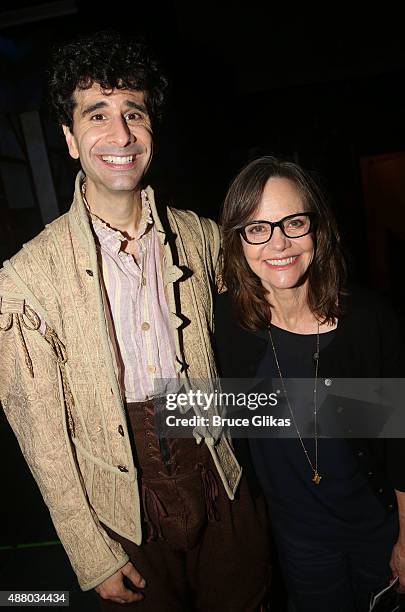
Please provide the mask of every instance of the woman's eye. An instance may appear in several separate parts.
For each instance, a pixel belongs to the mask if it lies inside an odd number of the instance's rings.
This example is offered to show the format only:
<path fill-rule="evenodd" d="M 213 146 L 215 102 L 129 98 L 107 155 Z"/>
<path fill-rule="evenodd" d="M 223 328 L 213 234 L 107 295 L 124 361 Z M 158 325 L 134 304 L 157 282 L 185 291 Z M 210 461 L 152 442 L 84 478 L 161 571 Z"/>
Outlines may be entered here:
<path fill-rule="evenodd" d="M 262 225 L 254 225 L 247 228 L 248 233 L 257 234 L 265 232 L 267 230 L 266 226 Z"/>
<path fill-rule="evenodd" d="M 297 228 L 301 228 L 303 225 L 304 224 L 302 219 L 292 219 L 287 226 L 293 229 Z"/>

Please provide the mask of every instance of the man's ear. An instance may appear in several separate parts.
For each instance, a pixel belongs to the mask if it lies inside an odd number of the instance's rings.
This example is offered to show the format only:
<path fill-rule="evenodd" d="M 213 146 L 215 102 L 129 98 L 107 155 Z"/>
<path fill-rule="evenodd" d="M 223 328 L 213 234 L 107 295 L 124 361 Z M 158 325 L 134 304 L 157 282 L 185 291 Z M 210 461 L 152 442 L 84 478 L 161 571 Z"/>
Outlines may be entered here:
<path fill-rule="evenodd" d="M 74 159 L 79 159 L 79 153 L 76 140 L 74 135 L 71 131 L 69 127 L 65 125 L 62 125 L 62 127 L 65 138 L 68 148 L 70 156 Z"/>

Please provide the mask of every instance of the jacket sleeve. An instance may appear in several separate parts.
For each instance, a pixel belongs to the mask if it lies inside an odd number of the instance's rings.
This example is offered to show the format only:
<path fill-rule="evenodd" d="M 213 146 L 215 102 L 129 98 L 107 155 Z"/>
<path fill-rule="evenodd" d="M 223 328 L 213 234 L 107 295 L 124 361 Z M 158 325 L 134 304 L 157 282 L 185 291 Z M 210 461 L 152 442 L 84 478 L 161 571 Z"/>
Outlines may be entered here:
<path fill-rule="evenodd" d="M 217 292 L 220 293 L 224 290 L 222 278 L 222 235 L 219 226 L 211 219 L 200 217 L 199 219 L 201 224 L 208 256 L 214 272 L 214 279 Z"/>
<path fill-rule="evenodd" d="M 95 587 L 114 573 L 128 561 L 128 557 L 119 544 L 110 538 L 102 527 L 87 499 L 69 436 L 67 408 L 65 400 L 67 391 L 63 378 L 63 344 L 58 349 L 41 334 L 37 324 L 39 320 L 34 310 L 29 307 L 21 293 L 12 294 L 4 272 L 0 271 L 0 402 L 17 439 L 25 459 L 38 485 L 60 539 L 69 557 L 82 589 L 87 590 Z"/>
<path fill-rule="evenodd" d="M 215 277 L 216 285 L 218 293 L 221 293 L 227 290 L 226 289 L 223 280 L 222 274 L 223 268 L 223 260 L 222 237 L 222 231 L 221 227 L 211 220 L 210 221 L 211 225 L 213 226 L 213 230 L 215 238 L 214 242 L 216 246 L 215 251 L 214 267 L 215 269 Z"/>

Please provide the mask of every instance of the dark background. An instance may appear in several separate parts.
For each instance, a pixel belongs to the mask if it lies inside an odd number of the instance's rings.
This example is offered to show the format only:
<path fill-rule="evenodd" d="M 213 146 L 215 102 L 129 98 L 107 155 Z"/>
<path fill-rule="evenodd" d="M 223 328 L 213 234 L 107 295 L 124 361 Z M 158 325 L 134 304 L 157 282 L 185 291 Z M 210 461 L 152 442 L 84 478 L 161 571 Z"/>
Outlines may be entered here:
<path fill-rule="evenodd" d="M 387 4 L 373 8 L 369 2 L 357 13 L 336 3 L 318 11 L 309 3 L 282 8 L 271 2 L 228 3 L 172 0 L 159 4 L 155 2 L 102 4 L 77 0 L 48 2 L 1 2 L 0 14 L 0 261 L 8 258 L 43 227 L 41 209 L 27 152 L 27 136 L 22 127 L 23 114 L 38 110 L 60 213 L 66 211 L 70 203 L 76 169 L 69 159 L 61 133 L 49 115 L 45 94 L 46 70 L 53 45 L 78 34 L 107 27 L 143 35 L 154 48 L 171 83 L 170 96 L 150 180 L 162 198 L 180 208 L 188 208 L 217 219 L 219 209 L 230 180 L 245 163 L 258 155 L 271 153 L 288 157 L 317 172 L 331 197 L 347 249 L 351 278 L 386 293 L 402 317 L 405 292 L 402 273 L 405 231 L 405 51 L 403 18 Z M 3 528 L 0 534 L 0 588 L 75 588 L 75 581 L 52 542 L 57 539 L 34 483 L 28 475 L 13 437 L 2 417 L 0 428 L 3 491 L 0 518 Z M 29 557 L 30 548 L 16 548 L 34 543 L 33 557 Z M 54 566 L 53 578 L 48 577 L 49 563 Z"/>

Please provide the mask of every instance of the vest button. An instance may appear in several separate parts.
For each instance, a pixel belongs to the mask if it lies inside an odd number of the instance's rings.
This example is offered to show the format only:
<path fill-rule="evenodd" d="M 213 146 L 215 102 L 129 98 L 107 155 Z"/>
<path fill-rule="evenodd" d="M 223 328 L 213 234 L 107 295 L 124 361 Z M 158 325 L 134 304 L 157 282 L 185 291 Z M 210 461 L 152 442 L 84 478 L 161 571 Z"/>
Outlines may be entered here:
<path fill-rule="evenodd" d="M 93 271 L 89 269 L 86 269 L 86 273 L 90 276 L 92 277 L 93 275 Z"/>
<path fill-rule="evenodd" d="M 124 466 L 119 465 L 117 466 L 120 471 L 123 472 L 128 472 L 128 469 Z"/>
<path fill-rule="evenodd" d="M 124 436 L 124 430 L 122 426 L 123 425 L 119 425 L 118 427 L 118 431 L 121 436 Z"/>

